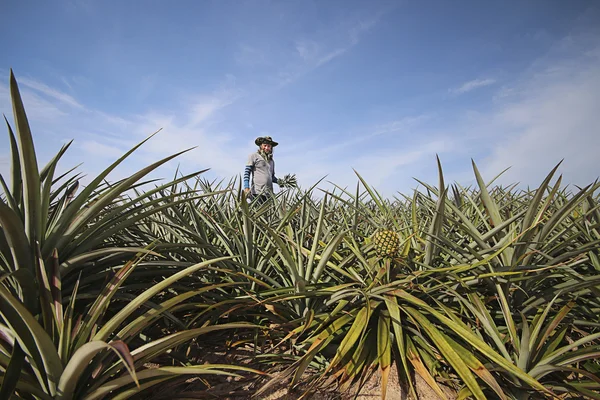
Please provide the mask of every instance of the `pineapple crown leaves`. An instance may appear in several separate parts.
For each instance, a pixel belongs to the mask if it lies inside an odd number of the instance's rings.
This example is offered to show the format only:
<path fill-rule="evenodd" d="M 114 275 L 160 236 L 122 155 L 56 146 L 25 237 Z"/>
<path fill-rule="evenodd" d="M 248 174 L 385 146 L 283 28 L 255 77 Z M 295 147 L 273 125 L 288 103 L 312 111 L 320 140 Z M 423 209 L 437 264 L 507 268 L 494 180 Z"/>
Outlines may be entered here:
<path fill-rule="evenodd" d="M 285 188 L 296 188 L 297 186 L 297 180 L 295 174 L 286 174 L 283 178 L 279 178 L 277 182 L 280 187 Z"/>

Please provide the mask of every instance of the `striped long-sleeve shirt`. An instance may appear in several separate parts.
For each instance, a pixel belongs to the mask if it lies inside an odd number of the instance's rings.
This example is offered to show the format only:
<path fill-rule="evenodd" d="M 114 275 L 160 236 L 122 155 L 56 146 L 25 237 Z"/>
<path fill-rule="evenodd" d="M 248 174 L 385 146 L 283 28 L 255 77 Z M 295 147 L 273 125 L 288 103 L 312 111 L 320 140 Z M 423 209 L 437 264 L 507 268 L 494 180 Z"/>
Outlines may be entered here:
<path fill-rule="evenodd" d="M 243 178 L 244 189 L 251 188 L 252 194 L 256 195 L 265 192 L 273 192 L 273 183 L 277 183 L 277 179 L 275 175 L 275 164 L 272 158 L 267 160 L 257 152 L 249 155 L 244 172 L 244 180 Z"/>

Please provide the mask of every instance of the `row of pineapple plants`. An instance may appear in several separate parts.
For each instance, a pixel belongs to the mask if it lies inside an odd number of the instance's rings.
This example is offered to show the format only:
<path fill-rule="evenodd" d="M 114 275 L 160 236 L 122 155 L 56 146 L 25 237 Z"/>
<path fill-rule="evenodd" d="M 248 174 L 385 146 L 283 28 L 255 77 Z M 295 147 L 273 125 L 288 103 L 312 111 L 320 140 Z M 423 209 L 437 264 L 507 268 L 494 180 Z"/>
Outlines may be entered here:
<path fill-rule="evenodd" d="M 476 187 L 446 186 L 441 169 L 436 187 L 422 182 L 423 190 L 389 200 L 379 195 L 359 175 L 356 190 L 341 188 L 325 193 L 313 189 L 284 191 L 264 205 L 249 204 L 236 181 L 214 183 L 202 179 L 202 171 L 161 184 L 143 181 L 149 173 L 178 155 L 167 157 L 121 181 L 107 184 L 110 173 L 143 143 L 131 150 L 82 188 L 75 170 L 55 177 L 58 163 L 69 145 L 64 146 L 45 168 L 38 168 L 32 137 L 16 82 L 11 73 L 14 129 L 7 123 L 13 159 L 11 179 L 1 181 L 5 193 L 0 204 L 1 239 L 0 334 L 0 398 L 147 398 L 156 385 L 169 388 L 168 397 L 188 386 L 181 384 L 191 375 L 243 375 L 260 383 L 256 397 L 282 381 L 302 397 L 324 387 L 355 391 L 374 371 L 381 374 L 384 389 L 392 368 L 396 368 L 406 389 L 415 397 L 414 378 L 417 373 L 444 399 L 443 385 L 453 388 L 460 397 L 513 399 L 576 396 L 600 398 L 600 332 L 597 321 L 600 261 L 597 252 L 600 245 L 597 183 L 571 192 L 562 186 L 555 168 L 536 190 L 522 191 L 485 182 L 474 165 Z M 190 349 L 213 350 L 220 346 L 231 350 L 252 348 L 251 363 L 207 364 Z"/>

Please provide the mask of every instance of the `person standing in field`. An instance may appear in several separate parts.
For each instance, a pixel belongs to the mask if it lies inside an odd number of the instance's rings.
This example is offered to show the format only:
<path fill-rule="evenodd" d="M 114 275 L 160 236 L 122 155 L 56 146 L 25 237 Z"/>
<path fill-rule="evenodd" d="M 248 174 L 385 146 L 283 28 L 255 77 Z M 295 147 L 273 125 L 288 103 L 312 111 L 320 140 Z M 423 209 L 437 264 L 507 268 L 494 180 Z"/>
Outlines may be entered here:
<path fill-rule="evenodd" d="M 252 198 L 257 198 L 261 204 L 268 199 L 273 192 L 273 184 L 278 182 L 275 172 L 275 163 L 273 159 L 273 148 L 279 145 L 269 136 L 255 138 L 255 144 L 259 147 L 258 151 L 249 155 L 245 168 L 243 182 L 245 194 Z"/>

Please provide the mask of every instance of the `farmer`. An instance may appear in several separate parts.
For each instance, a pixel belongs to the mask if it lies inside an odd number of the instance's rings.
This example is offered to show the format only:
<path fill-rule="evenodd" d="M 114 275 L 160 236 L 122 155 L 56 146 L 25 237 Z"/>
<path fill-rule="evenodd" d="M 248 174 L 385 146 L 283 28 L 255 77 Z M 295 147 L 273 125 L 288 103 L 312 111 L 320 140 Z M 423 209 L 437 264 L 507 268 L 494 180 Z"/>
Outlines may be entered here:
<path fill-rule="evenodd" d="M 255 138 L 255 144 L 259 147 L 258 151 L 249 155 L 244 172 L 244 191 L 246 195 L 250 194 L 250 198 L 257 198 L 260 203 L 266 201 L 273 192 L 273 183 L 279 183 L 275 175 L 275 164 L 273 158 L 273 148 L 279 144 L 269 136 Z M 250 186 L 250 177 L 252 174 L 252 182 Z"/>

